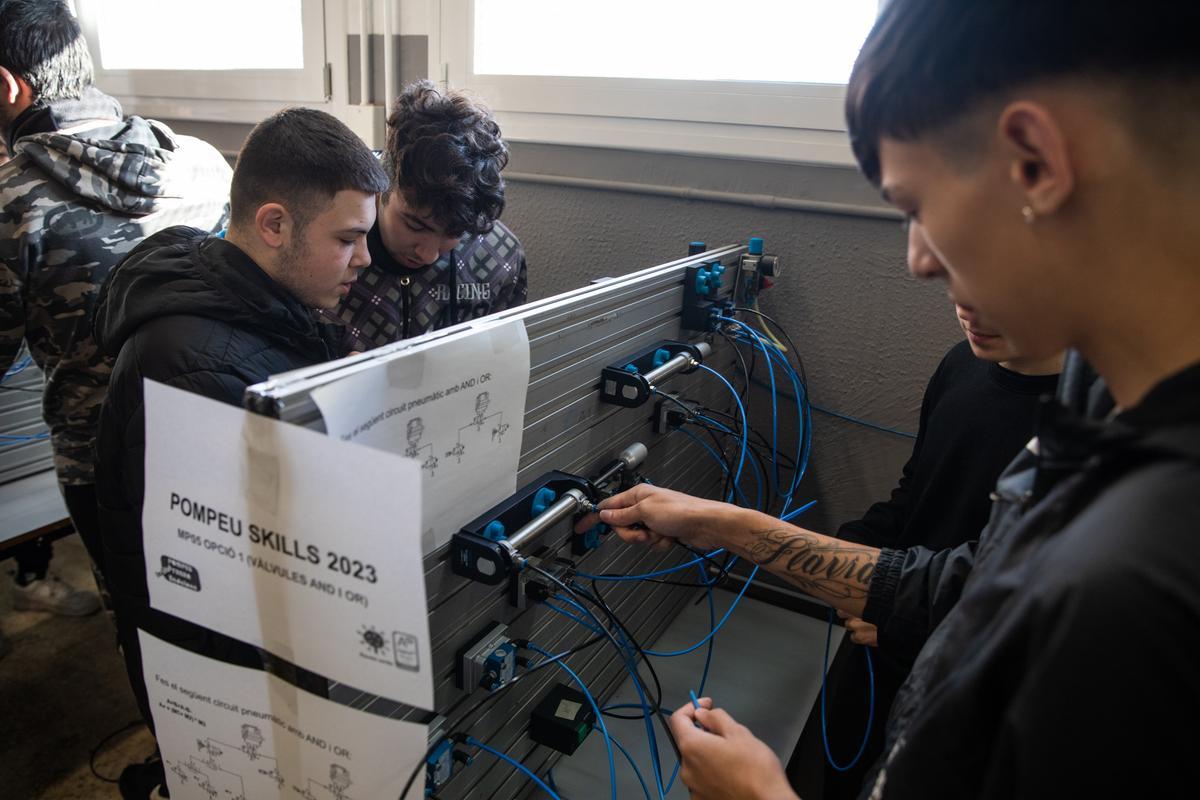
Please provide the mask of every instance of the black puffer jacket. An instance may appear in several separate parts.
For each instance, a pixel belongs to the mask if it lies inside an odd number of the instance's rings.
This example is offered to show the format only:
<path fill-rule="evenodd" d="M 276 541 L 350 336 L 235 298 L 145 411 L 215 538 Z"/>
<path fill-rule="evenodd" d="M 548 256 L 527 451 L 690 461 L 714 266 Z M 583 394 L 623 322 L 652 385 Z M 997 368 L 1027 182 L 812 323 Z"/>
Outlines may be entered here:
<path fill-rule="evenodd" d="M 97 446 L 97 490 L 107 567 L 130 678 L 146 715 L 145 695 L 136 638 L 139 627 L 176 644 L 239 664 L 260 665 L 254 650 L 149 608 L 140 517 L 144 494 L 144 429 L 143 378 L 240 406 L 245 388 L 271 375 L 329 360 L 333 352 L 312 312 L 272 280 L 248 256 L 232 244 L 194 228 L 172 227 L 146 239 L 111 273 L 101 290 L 94 330 L 98 345 L 116 358 L 108 394 L 102 409 Z"/>

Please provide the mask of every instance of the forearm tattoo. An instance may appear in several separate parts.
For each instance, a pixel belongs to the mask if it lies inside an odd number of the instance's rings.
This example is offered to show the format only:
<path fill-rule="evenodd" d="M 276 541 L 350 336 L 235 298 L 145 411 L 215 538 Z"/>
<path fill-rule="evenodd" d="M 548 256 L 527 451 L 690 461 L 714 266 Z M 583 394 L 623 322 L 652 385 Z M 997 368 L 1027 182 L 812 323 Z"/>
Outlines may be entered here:
<path fill-rule="evenodd" d="M 865 599 L 877 559 L 874 549 L 818 536 L 794 529 L 765 529 L 752 532 L 752 541 L 747 548 L 749 556 L 756 563 L 791 581 L 804 590 L 830 598 Z"/>

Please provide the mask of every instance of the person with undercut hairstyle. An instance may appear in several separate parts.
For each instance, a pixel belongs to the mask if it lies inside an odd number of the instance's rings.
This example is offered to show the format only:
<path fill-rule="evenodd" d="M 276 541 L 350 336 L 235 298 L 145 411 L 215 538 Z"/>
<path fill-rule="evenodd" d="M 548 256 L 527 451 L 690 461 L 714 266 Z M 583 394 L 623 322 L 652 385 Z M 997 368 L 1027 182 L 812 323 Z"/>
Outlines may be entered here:
<path fill-rule="evenodd" d="M 859 795 L 870 800 L 959 798 L 1186 797 L 1197 791 L 1190 770 L 1200 709 L 1200 331 L 1195 322 L 1200 280 L 1200 6 L 1194 2 L 1103 3 L 1092 0 L 890 0 L 862 46 L 846 91 L 847 126 L 858 165 L 889 202 L 919 223 L 937 260 L 910 269 L 918 278 L 946 280 L 953 301 L 973 308 L 1026 357 L 1043 357 L 1071 347 L 1092 366 L 1115 403 L 1110 414 L 1083 413 L 1053 401 L 1042 402 L 1033 440 L 1006 469 L 995 486 L 990 521 L 977 540 L 949 549 L 869 547 L 817 534 L 767 515 L 644 485 L 603 501 L 598 517 L 629 542 L 728 549 L 877 628 L 879 640 L 925 641 L 889 715 L 883 755 Z M 671 725 L 682 755 L 681 777 L 697 798 L 795 798 L 776 755 L 709 697 L 677 710 Z"/>
<path fill-rule="evenodd" d="M 491 112 L 463 93 L 439 91 L 430 81 L 420 81 L 409 86 L 397 99 L 387 123 L 387 143 L 382 159 L 391 183 L 378 200 L 378 218 L 368 237 L 372 263 L 329 319 L 342 325 L 342 352 L 365 350 L 523 304 L 527 295 L 525 252 L 515 234 L 499 220 L 505 205 L 505 187 L 501 172 L 508 162 L 508 150 Z"/>

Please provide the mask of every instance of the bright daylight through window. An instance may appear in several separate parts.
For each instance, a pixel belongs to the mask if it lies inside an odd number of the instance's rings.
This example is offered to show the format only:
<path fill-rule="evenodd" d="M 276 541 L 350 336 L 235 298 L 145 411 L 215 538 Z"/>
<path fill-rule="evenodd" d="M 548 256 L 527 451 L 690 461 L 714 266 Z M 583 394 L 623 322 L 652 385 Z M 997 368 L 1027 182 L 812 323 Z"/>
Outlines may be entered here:
<path fill-rule="evenodd" d="M 302 9 L 300 0 L 207 0 L 203 4 L 181 0 L 104 0 L 96 9 L 98 35 L 102 66 L 105 70 L 205 70 L 300 69 L 304 68 Z"/>
<path fill-rule="evenodd" d="M 879 0 L 670 0 L 607 0 L 598 4 L 543 0 L 475 0 L 474 30 L 488 35 L 474 37 L 474 74 L 483 75 L 555 76 L 714 81 L 749 81 L 845 84 L 864 37 L 876 18 Z"/>

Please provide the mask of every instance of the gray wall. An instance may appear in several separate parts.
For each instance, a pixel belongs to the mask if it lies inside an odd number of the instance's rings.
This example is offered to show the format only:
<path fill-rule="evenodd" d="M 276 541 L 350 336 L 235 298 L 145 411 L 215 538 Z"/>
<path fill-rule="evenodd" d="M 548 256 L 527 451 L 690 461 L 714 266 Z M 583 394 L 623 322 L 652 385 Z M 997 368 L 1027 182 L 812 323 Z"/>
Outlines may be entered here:
<path fill-rule="evenodd" d="M 761 296 L 760 308 L 786 326 L 801 350 L 815 404 L 915 433 L 923 388 L 943 354 L 960 336 L 944 287 L 917 283 L 904 269 L 905 237 L 898 218 L 890 218 L 873 188 L 852 169 L 725 160 L 620 151 L 514 143 L 505 220 L 523 241 L 529 262 L 532 299 L 577 287 L 594 277 L 621 274 L 684 256 L 688 240 L 700 239 L 714 246 L 763 236 L 767 251 L 782 256 L 785 270 L 776 286 Z M 857 516 L 875 499 L 886 497 L 911 449 L 912 441 L 817 414 L 810 477 L 800 495 L 820 502 L 804 522 L 816 530 L 832 530 L 840 522 Z M 763 195 L 844 205 L 846 213 L 819 213 L 618 191 L 550 185 L 519 177 L 526 174 L 567 176 L 743 195 L 741 202 L 770 203 Z"/>

